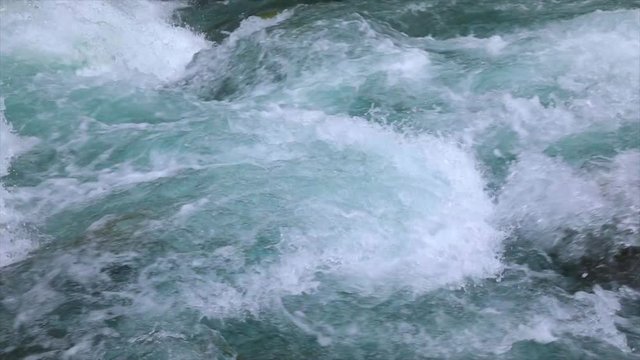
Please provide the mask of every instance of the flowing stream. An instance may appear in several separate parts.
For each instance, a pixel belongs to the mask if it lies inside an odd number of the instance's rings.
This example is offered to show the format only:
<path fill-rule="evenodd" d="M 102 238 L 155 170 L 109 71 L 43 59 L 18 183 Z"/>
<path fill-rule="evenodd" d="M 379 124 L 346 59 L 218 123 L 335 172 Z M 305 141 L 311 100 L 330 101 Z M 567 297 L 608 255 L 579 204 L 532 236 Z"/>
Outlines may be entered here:
<path fill-rule="evenodd" d="M 640 359 L 640 1 L 463 0 L 229 1 L 1 1 L 0 9 L 0 359 Z"/>

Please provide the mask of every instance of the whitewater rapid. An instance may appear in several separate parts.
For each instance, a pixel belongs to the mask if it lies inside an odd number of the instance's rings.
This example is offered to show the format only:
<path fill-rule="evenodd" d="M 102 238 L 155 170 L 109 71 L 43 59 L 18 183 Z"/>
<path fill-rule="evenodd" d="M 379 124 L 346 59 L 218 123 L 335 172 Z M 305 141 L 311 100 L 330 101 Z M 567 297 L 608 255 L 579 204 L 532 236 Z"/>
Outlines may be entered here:
<path fill-rule="evenodd" d="M 504 27 L 482 34 L 425 33 L 410 19 L 439 13 L 435 5 L 394 1 L 382 4 L 320 3 L 292 6 L 273 12 L 228 16 L 239 25 L 214 42 L 198 21 L 234 10 L 234 2 L 204 5 L 148 1 L 1 1 L 0 6 L 0 162 L 0 355 L 30 358 L 289 358 L 532 358 L 537 354 L 570 358 L 632 358 L 638 351 L 637 288 L 631 283 L 599 282 L 586 264 L 597 250 L 613 258 L 617 248 L 639 246 L 640 206 L 640 65 L 640 12 L 636 9 L 585 10 L 568 17 Z"/>

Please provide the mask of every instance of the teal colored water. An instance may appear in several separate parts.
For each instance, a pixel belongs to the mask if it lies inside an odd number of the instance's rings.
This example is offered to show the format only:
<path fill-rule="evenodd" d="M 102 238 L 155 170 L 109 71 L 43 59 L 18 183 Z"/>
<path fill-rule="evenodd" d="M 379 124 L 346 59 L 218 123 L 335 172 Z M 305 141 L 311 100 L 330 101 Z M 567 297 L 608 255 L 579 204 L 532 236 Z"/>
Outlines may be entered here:
<path fill-rule="evenodd" d="M 640 354 L 640 4 L 632 1 L 245 1 L 2 1 L 0 8 L 0 359 L 635 359 Z"/>

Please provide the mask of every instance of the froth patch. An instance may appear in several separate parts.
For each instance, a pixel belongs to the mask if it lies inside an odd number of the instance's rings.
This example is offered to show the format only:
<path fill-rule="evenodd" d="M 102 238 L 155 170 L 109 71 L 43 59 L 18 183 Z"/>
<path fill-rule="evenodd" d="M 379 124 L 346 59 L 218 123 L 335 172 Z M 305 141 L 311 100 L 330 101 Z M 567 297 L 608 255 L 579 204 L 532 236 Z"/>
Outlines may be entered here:
<path fill-rule="evenodd" d="M 635 245 L 639 226 L 638 218 L 640 211 L 638 186 L 640 182 L 640 172 L 638 168 L 640 154 L 634 150 L 619 153 L 614 158 L 600 158 L 592 169 L 577 169 L 557 158 L 551 158 L 544 155 L 524 154 L 512 168 L 498 199 L 497 215 L 502 223 L 517 226 L 521 234 L 544 247 L 567 246 L 560 243 L 569 239 L 568 234 L 573 231 L 589 233 L 593 231 L 598 232 L 601 227 L 609 225 L 617 227 L 621 233 L 615 238 L 616 243 Z M 580 256 L 585 244 L 580 244 L 573 256 Z M 630 236 L 621 236 L 623 232 Z"/>
<path fill-rule="evenodd" d="M 10 193 L 0 181 L 0 268 L 22 259 L 37 245 L 29 239 L 29 235 L 22 226 L 23 217 L 22 214 L 18 213 L 9 199 Z M 10 163 L 13 158 L 26 151 L 35 144 L 36 140 L 31 138 L 21 138 L 14 133 L 10 125 L 4 115 L 4 100 L 0 97 L 0 178 L 8 175 Z"/>
<path fill-rule="evenodd" d="M 228 38 L 223 46 L 233 46 L 241 39 L 246 38 L 256 33 L 278 24 L 288 19 L 293 15 L 293 11 L 284 11 L 269 18 L 263 18 L 256 16 L 252 16 L 242 21 L 237 29 L 230 33 Z"/>
<path fill-rule="evenodd" d="M 42 1 L 31 3 L 9 3 L 4 11 L 1 25 L 0 50 L 2 55 L 11 55 L 41 60 L 43 56 L 50 62 L 72 65 L 80 76 L 101 76 L 120 79 L 130 77 L 132 73 L 149 75 L 161 80 L 172 80 L 178 78 L 194 54 L 208 45 L 204 37 L 186 29 L 171 25 L 168 21 L 173 6 L 166 3 L 143 1 L 133 3 L 125 2 L 90 1 Z"/>

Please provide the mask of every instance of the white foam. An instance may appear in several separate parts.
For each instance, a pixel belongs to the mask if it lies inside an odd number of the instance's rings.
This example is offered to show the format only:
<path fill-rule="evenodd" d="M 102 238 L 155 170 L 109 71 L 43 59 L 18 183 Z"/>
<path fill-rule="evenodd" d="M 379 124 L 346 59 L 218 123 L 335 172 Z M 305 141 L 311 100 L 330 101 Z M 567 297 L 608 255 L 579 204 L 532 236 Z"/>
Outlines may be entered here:
<path fill-rule="evenodd" d="M 36 246 L 22 227 L 23 218 L 23 214 L 19 213 L 7 201 L 10 195 L 10 193 L 0 181 L 0 268 L 22 259 Z M 20 154 L 26 151 L 37 142 L 31 138 L 20 138 L 14 133 L 4 114 L 4 100 L 0 96 L 0 178 L 8 175 L 11 160 Z"/>
<path fill-rule="evenodd" d="M 454 110 L 454 115 L 438 114 L 438 119 L 428 119 L 442 123 L 448 128 L 463 132 L 470 142 L 480 142 L 485 135 L 484 130 L 493 126 L 505 126 L 518 134 L 518 151 L 538 152 L 551 143 L 565 136 L 595 129 L 613 130 L 625 122 L 636 121 L 640 116 L 640 69 L 637 65 L 640 54 L 639 12 L 635 10 L 596 12 L 569 20 L 552 23 L 541 27 L 488 38 L 463 37 L 446 40 L 423 39 L 429 49 L 456 53 L 465 59 L 491 64 L 488 68 L 475 67 L 468 69 L 448 60 L 441 64 L 434 60 L 438 70 L 461 74 L 454 86 L 441 89 L 444 98 Z M 485 49 L 484 53 L 475 49 Z M 551 92 L 548 97 L 543 94 Z"/>
<path fill-rule="evenodd" d="M 471 353 L 478 357 L 513 357 L 511 351 L 515 345 L 524 341 L 531 341 L 542 344 L 554 343 L 566 346 L 581 346 L 587 337 L 617 348 L 626 355 L 631 353 L 625 334 L 616 328 L 616 324 L 625 322 L 616 313 L 620 308 L 620 297 L 627 296 L 620 291 L 616 292 L 604 290 L 596 286 L 592 292 L 579 292 L 574 295 L 564 294 L 558 296 L 540 296 L 529 299 L 503 297 L 489 293 L 482 295 L 492 297 L 488 303 L 478 304 L 465 297 L 449 295 L 437 298 L 436 304 L 448 303 L 449 310 L 437 311 L 427 322 L 393 319 L 381 323 L 375 319 L 370 319 L 366 322 L 359 316 L 348 322 L 336 322 L 323 317 L 308 318 L 297 316 L 296 325 L 308 328 L 307 332 L 318 337 L 325 337 L 338 343 L 350 342 L 373 341 L 398 343 L 438 358 L 467 358 Z M 485 308 L 487 304 L 497 308 Z"/>
<path fill-rule="evenodd" d="M 625 229 L 630 230 L 635 234 L 640 234 L 640 152 L 635 150 L 620 153 L 613 159 L 611 171 L 600 174 L 598 179 L 603 189 L 604 196 L 608 199 L 611 206 L 610 213 L 618 217 Z M 631 245 L 640 245 L 640 238 L 633 236 L 630 241 L 636 240 Z"/>
<path fill-rule="evenodd" d="M 494 35 L 488 38 L 479 38 L 472 36 L 461 37 L 445 40 L 443 43 L 449 46 L 453 46 L 458 48 L 475 49 L 484 50 L 489 56 L 497 56 L 501 54 L 503 49 L 510 45 L 509 41 L 505 40 L 501 35 Z M 431 42 L 436 41 L 429 38 L 427 39 Z"/>
<path fill-rule="evenodd" d="M 628 345 L 626 336 L 618 330 L 616 323 L 620 322 L 620 317 L 615 314 L 621 309 L 620 297 L 625 295 L 620 291 L 616 292 L 604 290 L 599 286 L 595 286 L 592 292 L 579 291 L 572 296 L 562 300 L 554 297 L 544 296 L 540 298 L 536 306 L 541 308 L 537 314 L 529 314 L 530 318 L 525 323 L 518 326 L 518 330 L 504 338 L 511 344 L 523 340 L 533 340 L 540 343 L 555 341 L 567 334 L 598 339 L 611 345 L 627 353 L 631 351 Z"/>
<path fill-rule="evenodd" d="M 170 24 L 168 19 L 176 5 L 165 2 L 137 1 L 60 1 L 16 2 L 6 3 L 0 26 L 0 50 L 2 54 L 29 58 L 33 61 L 52 61 L 63 64 L 69 64 L 77 68 L 77 74 L 83 76 L 103 76 L 112 78 L 125 79 L 136 73 L 152 76 L 161 80 L 173 80 L 180 76 L 194 54 L 209 45 L 203 36 Z"/>
<path fill-rule="evenodd" d="M 333 156 L 337 153 L 362 154 L 364 163 L 349 165 L 371 167 L 372 176 L 332 186 L 332 173 L 368 171 L 354 169 L 328 168 L 319 173 L 309 173 L 318 183 L 309 194 L 299 194 L 296 216 L 301 218 L 299 226 L 281 230 L 278 261 L 258 265 L 236 278 L 242 293 L 234 287 L 211 280 L 210 286 L 202 287 L 185 286 L 184 291 L 208 312 L 223 315 L 241 311 L 257 311 L 283 296 L 315 291 L 320 282 L 317 275 L 323 274 L 350 290 L 383 297 L 400 289 L 420 293 L 444 286 L 459 287 L 470 281 L 496 276 L 502 266 L 500 259 L 502 234 L 488 223 L 494 208 L 484 190 L 484 184 L 472 156 L 455 145 L 430 136 L 408 137 L 358 118 L 326 115 L 322 112 L 272 108 L 262 112 L 246 113 L 247 121 L 234 121 L 233 130 L 258 135 L 269 148 L 296 149 L 298 143 L 311 146 L 296 157 L 303 159 L 314 154 L 305 152 L 321 143 L 332 149 L 324 156 Z M 273 160 L 268 151 L 241 151 L 237 156 L 253 153 L 252 162 L 268 168 Z"/>
<path fill-rule="evenodd" d="M 562 301 L 554 297 L 544 296 L 539 299 L 535 305 L 541 309 L 536 313 L 528 313 L 528 319 L 523 323 L 518 325 L 516 330 L 504 337 L 507 350 L 513 343 L 524 340 L 532 340 L 539 343 L 547 343 L 560 340 L 567 334 L 586 337 L 596 338 L 618 348 L 624 352 L 630 352 L 625 335 L 617 329 L 616 324 L 620 319 L 616 314 L 621 308 L 619 297 L 625 295 L 620 292 L 607 291 L 596 285 L 591 292 L 580 291 Z"/>
<path fill-rule="evenodd" d="M 256 16 L 251 16 L 243 20 L 238 27 L 238 28 L 231 32 L 223 45 L 226 47 L 233 47 L 241 39 L 249 37 L 254 34 L 285 21 L 293 15 L 293 11 L 287 10 L 277 14 L 276 16 L 269 18 L 263 18 Z"/>
<path fill-rule="evenodd" d="M 563 327 L 566 331 L 577 335 L 601 339 L 625 352 L 630 352 L 626 336 L 618 330 L 616 323 L 620 321 L 620 317 L 616 313 L 621 310 L 621 305 L 619 299 L 619 292 L 608 291 L 603 289 L 599 286 L 595 286 L 592 293 L 584 292 L 578 292 L 573 296 L 580 304 L 578 309 L 572 309 L 570 314 L 572 321 Z"/>
<path fill-rule="evenodd" d="M 488 134 L 495 130 L 494 135 L 509 144 L 507 149 L 514 158 L 504 188 L 500 190 L 498 209 L 502 225 L 518 227 L 528 237 L 545 246 L 551 246 L 564 236 L 567 229 L 591 231 L 607 223 L 615 223 L 638 234 L 638 176 L 636 150 L 617 155 L 614 159 L 603 159 L 602 169 L 580 169 L 558 157 L 552 159 L 543 154 L 548 147 L 571 136 L 587 132 L 618 132 L 621 126 L 636 124 L 640 116 L 640 69 L 637 65 L 640 55 L 639 10 L 598 12 L 528 30 L 521 30 L 500 36 L 506 45 L 488 56 L 475 52 L 461 51 L 467 56 L 485 61 L 500 60 L 500 66 L 468 75 L 468 80 L 460 81 L 458 91 L 447 98 L 456 111 L 444 125 L 455 132 L 467 143 L 471 145 L 495 142 Z M 427 39 L 429 46 L 446 51 L 482 48 L 492 40 L 464 37 L 441 42 Z M 496 158 L 504 157 L 504 150 L 497 148 L 492 150 Z M 549 89 L 553 93 L 546 97 L 539 89 Z M 470 122 L 458 121 L 468 117 Z"/>
<path fill-rule="evenodd" d="M 575 169 L 559 160 L 540 155 L 523 155 L 513 167 L 499 198 L 497 214 L 500 222 L 517 226 L 524 236 L 535 241 L 545 247 L 552 247 L 565 236 L 567 230 L 596 230 L 605 224 L 615 222 L 625 230 L 637 234 L 639 229 L 640 207 L 640 153 L 636 151 L 627 151 L 616 156 L 602 169 L 588 171 Z M 616 241 L 636 241 L 628 245 L 637 244 L 637 237 L 629 236 Z M 574 249 L 577 255 L 581 254 L 580 249 Z"/>
<path fill-rule="evenodd" d="M 600 188 L 595 180 L 583 175 L 557 159 L 552 159 L 542 155 L 530 155 L 522 157 L 512 169 L 506 185 L 502 190 L 499 200 L 499 213 L 503 221 L 507 224 L 517 224 L 527 237 L 532 238 L 546 246 L 554 246 L 564 234 L 565 229 L 579 229 L 599 224 L 607 218 L 600 218 L 607 209 L 607 201 L 603 196 Z"/>
<path fill-rule="evenodd" d="M 255 77 L 251 77 L 248 84 L 239 84 L 240 89 L 250 88 L 252 97 L 276 95 L 275 103 L 282 103 L 286 97 L 286 103 L 315 108 L 319 105 L 325 108 L 336 105 L 328 102 L 344 102 L 336 93 L 358 88 L 366 83 L 368 78 L 382 74 L 388 86 L 397 86 L 396 90 L 405 92 L 407 87 L 422 87 L 431 75 L 429 54 L 419 47 L 403 44 L 389 36 L 376 32 L 362 16 L 354 15 L 345 20 L 331 20 L 311 21 L 294 29 L 264 31 L 292 16 L 292 12 L 286 11 L 272 19 L 248 18 L 216 48 L 200 57 L 189 70 L 195 79 L 194 83 L 207 88 L 220 83 L 228 76 L 224 71 L 239 72 L 238 77 L 246 77 L 239 70 L 244 68 L 238 64 L 247 61 L 258 67 Z M 257 50 L 262 54 L 259 62 L 254 53 L 246 54 L 247 48 Z M 283 81 L 273 82 L 273 71 L 277 71 Z M 239 40 L 245 40 L 251 44 L 239 44 Z M 325 31 L 329 27 L 334 27 L 335 31 Z M 282 95 L 282 87 L 286 93 Z M 354 94 L 346 94 L 348 98 Z"/>
<path fill-rule="evenodd" d="M 197 169 L 201 167 L 192 159 L 179 159 L 169 154 L 152 154 L 152 162 L 150 166 L 141 168 L 127 162 L 99 171 L 95 171 L 89 168 L 80 168 L 68 167 L 74 171 L 70 176 L 49 178 L 34 187 L 18 189 L 8 197 L 15 208 L 28 209 L 33 217 L 46 217 L 72 208 L 77 205 L 86 204 L 101 198 L 117 190 L 127 189 L 139 184 L 173 176 L 186 169 Z"/>
<path fill-rule="evenodd" d="M 0 96 L 0 140 L 2 144 L 0 148 L 0 178 L 8 175 L 9 168 L 11 160 L 16 156 L 25 151 L 34 144 L 35 140 L 33 139 L 22 139 L 14 133 L 12 128 L 5 117 L 4 112 L 5 110 L 4 99 Z"/>

